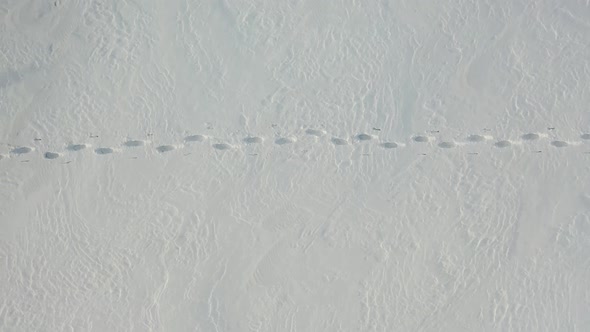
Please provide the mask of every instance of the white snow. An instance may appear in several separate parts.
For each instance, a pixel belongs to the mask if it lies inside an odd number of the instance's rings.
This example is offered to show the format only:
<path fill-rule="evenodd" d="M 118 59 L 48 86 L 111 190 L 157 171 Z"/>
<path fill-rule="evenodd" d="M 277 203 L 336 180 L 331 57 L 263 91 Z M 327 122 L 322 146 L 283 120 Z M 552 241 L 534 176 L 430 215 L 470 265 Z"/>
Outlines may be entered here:
<path fill-rule="evenodd" d="M 226 1 L 4 0 L 0 10 L 0 331 L 590 331 L 590 6 L 587 1 L 388 1 L 269 1 Z"/>

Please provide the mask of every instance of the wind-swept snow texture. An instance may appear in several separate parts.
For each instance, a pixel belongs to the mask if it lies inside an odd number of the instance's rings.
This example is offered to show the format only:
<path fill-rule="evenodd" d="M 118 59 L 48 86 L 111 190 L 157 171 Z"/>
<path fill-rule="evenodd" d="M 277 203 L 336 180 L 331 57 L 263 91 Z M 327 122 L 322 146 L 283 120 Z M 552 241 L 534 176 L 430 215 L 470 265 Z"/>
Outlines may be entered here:
<path fill-rule="evenodd" d="M 579 0 L 419 1 L 280 1 L 272 0 L 237 1 L 4 0 L 0 10 L 0 331 L 590 331 L 590 28 L 590 4 Z"/>

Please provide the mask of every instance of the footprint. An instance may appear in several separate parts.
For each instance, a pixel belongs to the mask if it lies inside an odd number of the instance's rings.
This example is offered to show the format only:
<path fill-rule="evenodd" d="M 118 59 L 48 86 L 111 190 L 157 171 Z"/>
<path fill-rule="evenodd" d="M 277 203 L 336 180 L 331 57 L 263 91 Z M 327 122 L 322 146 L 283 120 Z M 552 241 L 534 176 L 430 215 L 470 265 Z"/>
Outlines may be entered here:
<path fill-rule="evenodd" d="M 243 141 L 248 144 L 259 144 L 263 142 L 263 138 L 254 136 L 251 136 L 244 138 Z"/>
<path fill-rule="evenodd" d="M 416 142 L 421 143 L 425 143 L 430 141 L 430 138 L 426 136 L 414 136 L 413 139 Z"/>
<path fill-rule="evenodd" d="M 398 147 L 398 144 L 394 142 L 387 142 L 380 144 L 380 146 L 386 149 L 393 149 Z"/>
<path fill-rule="evenodd" d="M 306 132 L 306 134 L 313 136 L 320 137 L 326 134 L 327 133 L 323 130 L 312 129 L 308 129 L 304 132 Z"/>
<path fill-rule="evenodd" d="M 494 145 L 499 148 L 506 148 L 511 146 L 512 144 L 511 142 L 506 140 L 502 140 L 495 143 Z"/>
<path fill-rule="evenodd" d="M 10 151 L 13 155 L 14 154 L 20 155 L 27 154 L 33 151 L 33 148 L 27 147 L 17 147 Z"/>
<path fill-rule="evenodd" d="M 139 140 L 130 140 L 125 142 L 122 144 L 126 147 L 140 147 L 145 145 L 145 141 Z"/>
<path fill-rule="evenodd" d="M 164 153 L 172 151 L 176 149 L 174 146 L 170 145 L 162 145 L 157 147 L 156 146 L 156 150 L 161 153 Z"/>
<path fill-rule="evenodd" d="M 283 145 L 290 144 L 296 142 L 296 138 L 292 137 L 281 137 L 283 138 L 279 138 L 274 142 L 279 145 Z"/>
<path fill-rule="evenodd" d="M 348 141 L 344 139 L 335 137 L 334 136 L 331 140 L 331 141 L 334 145 L 341 146 L 348 145 Z"/>
<path fill-rule="evenodd" d="M 520 137 L 524 140 L 530 141 L 537 140 L 539 139 L 540 135 L 535 133 L 528 133 L 523 135 Z"/>
<path fill-rule="evenodd" d="M 567 147 L 569 144 L 567 142 L 563 141 L 552 141 L 551 144 L 552 145 L 558 148 L 560 148 Z"/>
<path fill-rule="evenodd" d="M 86 149 L 88 146 L 85 144 L 72 144 L 67 147 L 67 150 L 77 152 L 75 151 L 80 151 Z"/>
<path fill-rule="evenodd" d="M 213 144 L 213 148 L 219 150 L 229 150 L 233 147 L 231 145 L 224 143 L 215 143 L 217 144 Z"/>
<path fill-rule="evenodd" d="M 439 147 L 443 148 L 448 149 L 456 147 L 456 143 L 454 142 L 446 141 L 438 144 Z"/>
<path fill-rule="evenodd" d="M 580 139 L 586 140 L 590 140 L 590 133 L 585 133 L 580 136 L 582 138 Z"/>
<path fill-rule="evenodd" d="M 44 154 L 44 158 L 46 159 L 50 159 L 51 160 L 56 159 L 60 157 L 60 155 L 59 153 L 51 152 L 47 152 Z"/>
<path fill-rule="evenodd" d="M 486 137 L 481 135 L 474 134 L 469 136 L 468 135 L 467 140 L 470 142 L 479 143 L 477 142 L 482 142 L 486 140 Z"/>
<path fill-rule="evenodd" d="M 365 133 L 360 133 L 362 134 L 359 134 L 355 137 L 360 141 L 368 141 L 373 139 L 373 136 Z"/>
<path fill-rule="evenodd" d="M 115 151 L 111 148 L 104 147 L 102 148 L 98 148 L 94 150 L 95 153 L 99 155 L 104 155 L 111 154 Z"/>
<path fill-rule="evenodd" d="M 187 136 L 184 138 L 185 142 L 202 142 L 206 140 L 206 136 L 198 134 L 197 135 L 193 135 Z"/>

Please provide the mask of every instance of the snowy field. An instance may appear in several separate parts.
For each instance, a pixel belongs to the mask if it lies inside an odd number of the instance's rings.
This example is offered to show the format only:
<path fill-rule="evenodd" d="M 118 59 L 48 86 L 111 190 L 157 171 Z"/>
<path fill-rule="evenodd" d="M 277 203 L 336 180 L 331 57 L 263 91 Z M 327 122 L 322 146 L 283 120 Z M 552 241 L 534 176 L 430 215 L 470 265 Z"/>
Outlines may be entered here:
<path fill-rule="evenodd" d="M 374 1 L 346 0 L 0 0 L 0 331 L 590 331 L 590 3 L 586 0 L 390 0 Z"/>

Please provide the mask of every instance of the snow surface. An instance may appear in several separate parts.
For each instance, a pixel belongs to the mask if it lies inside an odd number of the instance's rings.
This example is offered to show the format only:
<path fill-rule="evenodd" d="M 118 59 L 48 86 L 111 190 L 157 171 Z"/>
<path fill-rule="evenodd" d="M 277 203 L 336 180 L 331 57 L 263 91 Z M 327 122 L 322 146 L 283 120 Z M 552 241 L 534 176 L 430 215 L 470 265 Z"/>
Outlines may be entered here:
<path fill-rule="evenodd" d="M 590 6 L 585 0 L 412 1 L 232 0 L 177 1 L 73 0 L 5 0 L 0 2 L 0 309 L 0 331 L 590 331 Z"/>

